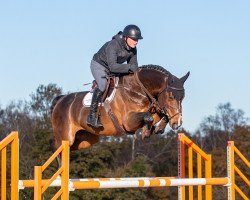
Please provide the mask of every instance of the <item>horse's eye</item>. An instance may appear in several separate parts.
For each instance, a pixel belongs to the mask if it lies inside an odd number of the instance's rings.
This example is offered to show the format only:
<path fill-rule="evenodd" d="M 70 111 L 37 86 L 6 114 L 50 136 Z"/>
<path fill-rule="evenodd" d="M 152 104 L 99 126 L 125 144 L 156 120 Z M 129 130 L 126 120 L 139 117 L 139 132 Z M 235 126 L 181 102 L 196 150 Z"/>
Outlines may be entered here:
<path fill-rule="evenodd" d="M 169 100 L 172 101 L 174 100 L 174 97 L 173 96 L 169 96 Z"/>

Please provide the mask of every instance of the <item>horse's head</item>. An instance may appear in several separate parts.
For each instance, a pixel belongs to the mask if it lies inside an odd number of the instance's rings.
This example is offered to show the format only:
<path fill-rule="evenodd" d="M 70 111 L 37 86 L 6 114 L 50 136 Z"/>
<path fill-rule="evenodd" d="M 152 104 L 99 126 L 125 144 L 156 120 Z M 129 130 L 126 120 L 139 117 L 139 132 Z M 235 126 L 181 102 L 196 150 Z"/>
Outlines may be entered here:
<path fill-rule="evenodd" d="M 155 108 L 157 113 L 162 117 L 165 117 L 173 130 L 177 130 L 181 126 L 182 122 L 182 101 L 185 95 L 184 84 L 190 73 L 189 72 L 184 76 L 182 78 L 178 78 L 173 75 L 164 68 L 160 66 L 156 65 L 143 65 L 138 72 L 137 81 L 141 86 L 141 87 L 150 99 L 151 103 L 150 107 Z"/>
<path fill-rule="evenodd" d="M 163 112 L 167 117 L 169 122 L 170 127 L 174 130 L 176 130 L 181 126 L 182 122 L 182 101 L 185 95 L 184 84 L 190 73 L 188 72 L 186 75 L 181 78 L 178 78 L 173 75 L 169 73 L 168 77 L 165 84 L 161 90 L 158 95 L 158 101 Z"/>

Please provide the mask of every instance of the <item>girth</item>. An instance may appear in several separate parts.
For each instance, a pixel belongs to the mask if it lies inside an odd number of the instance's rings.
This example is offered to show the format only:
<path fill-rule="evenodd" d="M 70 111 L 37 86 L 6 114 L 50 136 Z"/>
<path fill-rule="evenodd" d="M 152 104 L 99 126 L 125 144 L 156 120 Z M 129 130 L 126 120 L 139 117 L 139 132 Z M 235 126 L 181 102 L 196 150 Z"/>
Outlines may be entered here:
<path fill-rule="evenodd" d="M 105 98 L 109 95 L 110 91 L 110 88 L 112 91 L 112 86 L 114 89 L 115 83 L 114 85 L 115 81 L 115 76 L 109 76 L 107 77 L 108 81 L 107 87 L 106 89 L 103 96 L 102 102 L 104 101 L 104 104 L 105 111 L 107 112 L 117 132 L 115 136 L 118 136 L 126 134 L 126 132 L 119 124 L 119 122 L 116 116 L 112 110 L 112 109 L 108 101 L 106 100 L 105 102 L 104 99 L 105 101 Z"/>

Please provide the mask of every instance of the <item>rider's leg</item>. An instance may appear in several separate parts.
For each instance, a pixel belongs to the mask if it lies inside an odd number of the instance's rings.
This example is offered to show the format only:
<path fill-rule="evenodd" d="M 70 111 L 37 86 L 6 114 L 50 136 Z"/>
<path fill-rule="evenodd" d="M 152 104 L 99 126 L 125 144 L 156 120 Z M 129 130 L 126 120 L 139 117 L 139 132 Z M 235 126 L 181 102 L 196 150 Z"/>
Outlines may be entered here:
<path fill-rule="evenodd" d="M 101 102 L 103 94 L 106 88 L 107 83 L 106 74 L 106 68 L 101 65 L 98 63 L 92 60 L 91 63 L 91 70 L 92 74 L 95 79 L 97 83 L 98 87 L 94 90 L 92 99 L 91 103 L 90 112 L 87 119 L 87 124 L 88 124 L 96 128 L 102 127 L 103 126 L 100 121 L 99 118 L 99 116 L 96 116 L 98 108 L 98 104 Z"/>
<path fill-rule="evenodd" d="M 102 99 L 103 93 L 99 88 L 95 88 L 94 92 L 93 93 L 90 109 L 90 111 L 87 118 L 87 124 L 92 126 L 96 128 L 99 128 L 103 126 L 99 119 L 99 116 L 97 116 L 98 105 L 101 101 Z"/>

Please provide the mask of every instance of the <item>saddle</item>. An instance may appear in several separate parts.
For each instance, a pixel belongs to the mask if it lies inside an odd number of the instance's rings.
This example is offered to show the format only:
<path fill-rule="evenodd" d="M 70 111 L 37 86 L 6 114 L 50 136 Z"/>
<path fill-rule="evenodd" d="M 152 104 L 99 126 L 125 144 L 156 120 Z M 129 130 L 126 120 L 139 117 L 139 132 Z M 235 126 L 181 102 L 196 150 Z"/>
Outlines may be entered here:
<path fill-rule="evenodd" d="M 114 89 L 118 86 L 119 78 L 120 77 L 115 77 L 113 76 L 108 78 L 108 83 L 101 102 L 107 101 L 110 102 L 112 101 L 115 95 L 116 89 Z M 94 90 L 97 86 L 97 82 L 94 80 L 93 79 L 90 92 L 87 93 L 83 99 L 83 103 L 82 101 L 84 107 L 90 107 L 91 103 L 92 95 Z"/>
<path fill-rule="evenodd" d="M 113 99 L 115 95 L 116 91 L 116 87 L 118 86 L 119 78 L 120 77 L 114 76 L 109 76 L 108 78 L 108 82 L 102 98 L 101 104 L 98 107 L 103 106 L 105 110 L 108 114 L 113 124 L 117 131 L 116 136 L 120 136 L 121 135 L 126 134 L 126 131 L 120 126 L 117 118 L 111 108 L 110 103 Z M 92 82 L 92 86 L 90 92 L 86 94 L 83 100 L 83 104 L 85 107 L 89 107 L 91 103 L 92 95 L 94 90 L 97 86 L 97 82 L 95 80 Z M 99 114 L 99 108 L 97 112 L 98 116 Z"/>
<path fill-rule="evenodd" d="M 111 76 L 107 78 L 109 79 L 108 80 L 107 85 L 102 98 L 102 102 L 104 102 L 106 98 L 110 97 L 112 93 L 112 92 L 116 92 L 114 90 L 118 83 L 119 79 L 119 77 Z M 96 80 L 93 80 L 91 89 L 90 93 L 91 91 L 92 93 L 97 86 L 97 84 Z"/>

